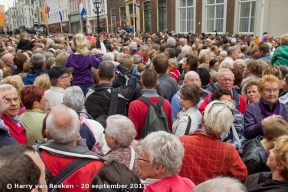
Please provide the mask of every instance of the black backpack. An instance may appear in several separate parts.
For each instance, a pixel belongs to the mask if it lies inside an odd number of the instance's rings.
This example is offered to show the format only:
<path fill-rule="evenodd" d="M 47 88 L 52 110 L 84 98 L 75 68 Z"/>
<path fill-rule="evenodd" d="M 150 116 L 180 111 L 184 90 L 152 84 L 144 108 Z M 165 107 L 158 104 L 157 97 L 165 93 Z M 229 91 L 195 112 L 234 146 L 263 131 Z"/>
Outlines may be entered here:
<path fill-rule="evenodd" d="M 168 122 L 167 117 L 164 110 L 162 106 L 164 99 L 162 96 L 160 96 L 156 105 L 153 104 L 147 97 L 141 96 L 141 97 L 137 99 L 140 100 L 148 105 L 148 111 L 145 120 L 143 128 L 141 135 L 141 139 L 145 138 L 149 133 L 159 131 L 165 131 L 170 133 L 170 131 L 168 128 Z"/>

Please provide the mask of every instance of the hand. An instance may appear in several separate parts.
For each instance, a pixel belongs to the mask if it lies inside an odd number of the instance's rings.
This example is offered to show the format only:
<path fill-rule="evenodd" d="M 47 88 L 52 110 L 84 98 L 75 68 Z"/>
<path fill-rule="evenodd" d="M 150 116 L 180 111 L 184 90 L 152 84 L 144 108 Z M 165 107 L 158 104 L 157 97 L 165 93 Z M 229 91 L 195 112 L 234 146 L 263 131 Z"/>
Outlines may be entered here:
<path fill-rule="evenodd" d="M 104 43 L 103 42 L 105 39 L 102 35 L 99 39 L 100 43 Z"/>
<path fill-rule="evenodd" d="M 274 114 L 270 116 L 265 118 L 261 121 L 262 127 L 265 127 L 267 124 L 275 119 L 280 118 L 278 119 L 282 119 L 284 118 L 280 115 L 276 115 Z"/>

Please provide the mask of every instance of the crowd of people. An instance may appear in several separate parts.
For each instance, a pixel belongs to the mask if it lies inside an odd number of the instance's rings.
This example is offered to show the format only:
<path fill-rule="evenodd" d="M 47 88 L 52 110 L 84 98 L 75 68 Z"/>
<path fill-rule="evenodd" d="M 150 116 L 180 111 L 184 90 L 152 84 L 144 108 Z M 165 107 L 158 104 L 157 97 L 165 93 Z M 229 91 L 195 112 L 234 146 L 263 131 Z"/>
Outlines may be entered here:
<path fill-rule="evenodd" d="M 116 34 L 53 34 L 46 36 L 23 33 L 14 36 L 4 35 L 0 37 L 0 191 L 48 191 L 55 189 L 62 192 L 97 191 L 144 191 L 148 192 L 157 191 L 170 192 L 174 191 L 213 192 L 288 191 L 288 33 L 276 39 L 265 32 L 262 39 L 241 34 L 236 37 L 230 35 L 220 36 L 216 34 L 199 34 L 177 35 L 173 32 L 143 33 L 135 34 L 119 30 Z"/>

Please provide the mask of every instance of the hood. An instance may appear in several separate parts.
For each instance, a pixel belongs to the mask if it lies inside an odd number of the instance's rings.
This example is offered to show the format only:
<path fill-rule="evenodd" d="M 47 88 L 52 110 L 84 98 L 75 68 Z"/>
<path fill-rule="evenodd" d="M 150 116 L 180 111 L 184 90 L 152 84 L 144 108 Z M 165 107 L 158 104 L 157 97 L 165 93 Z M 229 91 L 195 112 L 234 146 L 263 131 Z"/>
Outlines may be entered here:
<path fill-rule="evenodd" d="M 81 54 L 71 54 L 68 58 L 66 63 L 71 63 L 74 68 L 74 72 L 82 69 L 83 67 L 84 62 L 86 64 L 90 62 L 89 59 L 89 55 L 85 56 L 84 56 Z"/>
<path fill-rule="evenodd" d="M 280 52 L 284 53 L 285 54 L 280 54 L 286 59 L 288 59 L 288 45 L 281 45 L 280 48 Z"/>
<path fill-rule="evenodd" d="M 21 39 L 19 43 L 23 45 L 24 44 L 30 43 L 29 42 L 29 40 Z"/>

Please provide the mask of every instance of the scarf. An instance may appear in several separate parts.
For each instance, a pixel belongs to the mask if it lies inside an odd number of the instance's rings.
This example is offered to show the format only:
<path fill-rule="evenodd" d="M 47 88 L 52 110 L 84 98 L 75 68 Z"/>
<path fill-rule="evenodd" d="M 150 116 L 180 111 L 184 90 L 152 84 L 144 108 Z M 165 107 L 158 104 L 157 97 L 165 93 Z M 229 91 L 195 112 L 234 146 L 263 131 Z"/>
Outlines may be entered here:
<path fill-rule="evenodd" d="M 264 102 L 262 98 L 261 98 L 258 104 L 264 117 L 266 117 L 270 116 L 274 114 L 279 115 L 280 109 L 280 102 L 278 100 L 275 102 L 273 107 L 272 110 L 271 110 L 269 105 Z"/>

